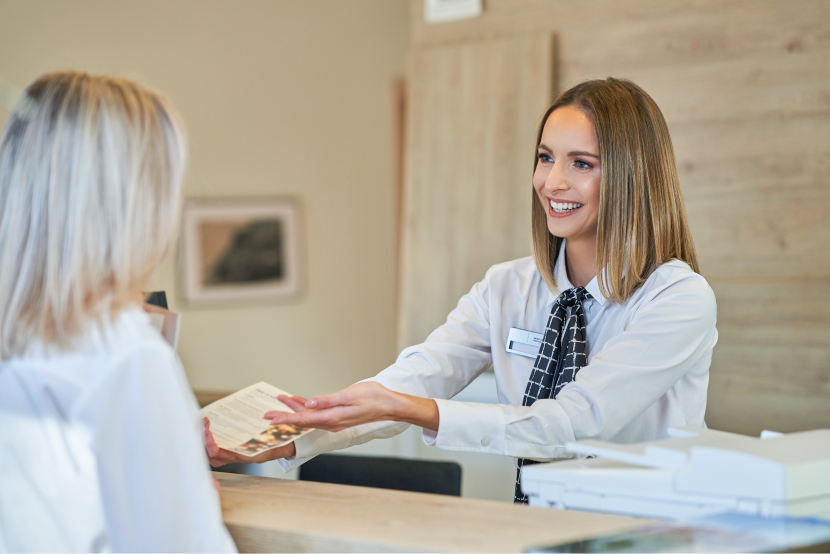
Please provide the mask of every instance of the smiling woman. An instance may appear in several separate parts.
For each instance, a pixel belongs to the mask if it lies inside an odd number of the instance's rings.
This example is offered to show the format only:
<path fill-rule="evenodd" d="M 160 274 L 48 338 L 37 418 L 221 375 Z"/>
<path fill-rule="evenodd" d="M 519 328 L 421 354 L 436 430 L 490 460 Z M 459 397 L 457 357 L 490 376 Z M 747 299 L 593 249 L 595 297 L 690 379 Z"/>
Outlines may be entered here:
<path fill-rule="evenodd" d="M 518 466 L 570 456 L 564 444 L 579 439 L 595 438 L 625 443 L 666 438 L 669 426 L 703 426 L 712 350 L 717 340 L 715 295 L 700 275 L 684 211 L 670 138 L 661 113 L 649 95 L 628 80 L 609 79 L 583 83 L 562 94 L 546 113 L 539 131 L 532 184 L 534 256 L 493 266 L 424 343 L 405 349 L 394 364 L 373 378 L 333 394 L 313 398 L 281 397 L 297 413 L 273 412 L 265 415 L 275 424 L 289 424 L 320 429 L 252 460 L 218 449 L 206 430 L 208 454 L 214 464 L 275 459 L 288 471 L 317 454 L 399 434 L 411 423 L 423 428 L 424 442 L 444 449 L 502 454 L 518 458 Z M 492 364 L 495 373 L 500 405 L 449 401 Z M 516 502 L 527 502 L 517 477 Z M 527 341 L 526 349 L 510 346 L 519 339 Z"/>
<path fill-rule="evenodd" d="M 534 236 L 541 257 L 550 259 L 550 252 L 554 251 L 549 243 L 552 237 L 569 237 L 568 258 L 570 263 L 572 283 L 578 286 L 587 285 L 596 273 L 595 269 L 598 213 L 599 209 L 602 171 L 596 134 L 593 123 L 587 113 L 568 104 L 550 113 L 544 126 L 539 140 L 537 158 L 533 179 L 534 192 L 539 198 L 533 197 L 533 215 L 546 224 Z M 555 291 L 555 280 L 548 283 Z M 558 251 L 558 243 L 552 246 Z M 548 273 L 552 276 L 552 267 Z"/>
<path fill-rule="evenodd" d="M 559 97 L 545 114 L 537 139 L 538 149 L 534 176 L 533 223 L 534 254 L 540 271 L 548 284 L 555 290 L 554 268 L 556 255 L 564 238 L 569 238 L 568 255 L 570 261 L 578 255 L 574 248 L 577 237 L 568 235 L 568 229 L 552 224 L 553 213 L 561 209 L 553 204 L 573 197 L 564 192 L 574 185 L 573 194 L 596 194 L 590 205 L 594 212 L 583 216 L 596 223 L 593 231 L 587 229 L 585 250 L 595 259 L 599 286 L 605 296 L 617 302 L 623 302 L 646 281 L 658 266 L 673 259 L 685 261 L 693 271 L 698 272 L 696 254 L 683 203 L 669 131 L 659 107 L 642 89 L 629 81 L 610 78 L 604 81 L 589 81 L 576 86 Z M 551 147 L 563 149 L 568 143 L 574 151 L 561 150 L 558 171 L 572 171 L 565 179 L 560 174 L 550 175 L 555 161 Z M 544 194 L 552 201 L 549 209 L 545 207 Z M 535 194 L 544 200 L 537 204 Z"/>

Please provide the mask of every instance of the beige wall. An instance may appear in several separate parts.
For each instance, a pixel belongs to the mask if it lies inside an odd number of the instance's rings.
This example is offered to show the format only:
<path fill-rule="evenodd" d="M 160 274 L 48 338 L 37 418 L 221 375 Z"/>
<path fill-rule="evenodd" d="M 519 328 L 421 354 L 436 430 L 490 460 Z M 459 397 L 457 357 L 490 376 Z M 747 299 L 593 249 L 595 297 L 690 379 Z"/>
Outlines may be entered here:
<path fill-rule="evenodd" d="M 373 374 L 394 360 L 394 189 L 390 85 L 404 73 L 409 27 L 409 5 L 403 0 L 330 0 L 221 2 L 213 1 L 82 1 L 66 2 L 6 0 L 0 3 L 0 77 L 22 88 L 38 75 L 51 70 L 69 68 L 132 77 L 167 94 L 187 122 L 191 146 L 191 163 L 186 185 L 187 197 L 225 197 L 294 196 L 303 203 L 304 297 L 288 303 L 192 309 L 181 304 L 172 258 L 155 278 L 152 286 L 168 290 L 173 308 L 184 313 L 179 350 L 192 384 L 201 388 L 236 389 L 261 379 L 301 395 L 335 390 Z M 0 124 L 8 114 L 0 107 Z"/>

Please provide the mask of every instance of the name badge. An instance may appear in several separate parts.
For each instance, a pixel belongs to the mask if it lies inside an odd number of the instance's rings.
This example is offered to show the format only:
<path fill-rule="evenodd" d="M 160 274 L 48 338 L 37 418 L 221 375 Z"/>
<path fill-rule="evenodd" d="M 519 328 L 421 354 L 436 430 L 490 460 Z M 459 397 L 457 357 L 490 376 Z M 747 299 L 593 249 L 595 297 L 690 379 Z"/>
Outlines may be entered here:
<path fill-rule="evenodd" d="M 535 359 L 537 356 L 543 340 L 543 334 L 533 332 L 513 327 L 510 329 L 506 347 L 507 352 Z"/>

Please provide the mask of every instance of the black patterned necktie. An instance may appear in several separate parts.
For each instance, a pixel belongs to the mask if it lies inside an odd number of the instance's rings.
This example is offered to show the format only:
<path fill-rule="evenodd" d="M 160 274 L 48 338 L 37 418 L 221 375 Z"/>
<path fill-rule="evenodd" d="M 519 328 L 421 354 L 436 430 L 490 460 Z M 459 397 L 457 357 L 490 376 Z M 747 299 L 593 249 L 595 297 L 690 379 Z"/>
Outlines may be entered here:
<path fill-rule="evenodd" d="M 539 351 L 522 402 L 522 406 L 531 406 L 536 400 L 555 398 L 564 386 L 574 380 L 578 371 L 587 364 L 586 320 L 583 305 L 584 300 L 592 297 L 584 287 L 577 287 L 566 290 L 559 295 L 553 305 Z M 536 462 L 519 458 L 518 464 L 514 502 L 527 503 L 527 497 L 521 492 L 520 479 L 522 467 Z"/>

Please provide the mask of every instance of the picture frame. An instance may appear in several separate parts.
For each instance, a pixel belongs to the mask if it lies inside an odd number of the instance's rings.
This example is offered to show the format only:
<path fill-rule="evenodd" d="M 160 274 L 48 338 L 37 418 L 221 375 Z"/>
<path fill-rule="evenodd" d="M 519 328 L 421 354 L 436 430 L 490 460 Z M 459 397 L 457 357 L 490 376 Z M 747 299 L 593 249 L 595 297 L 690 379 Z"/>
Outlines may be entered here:
<path fill-rule="evenodd" d="M 202 305 L 280 301 L 297 297 L 300 292 L 299 203 L 292 199 L 188 200 L 184 206 L 182 218 L 181 256 L 182 264 L 182 296 L 187 305 Z"/>

